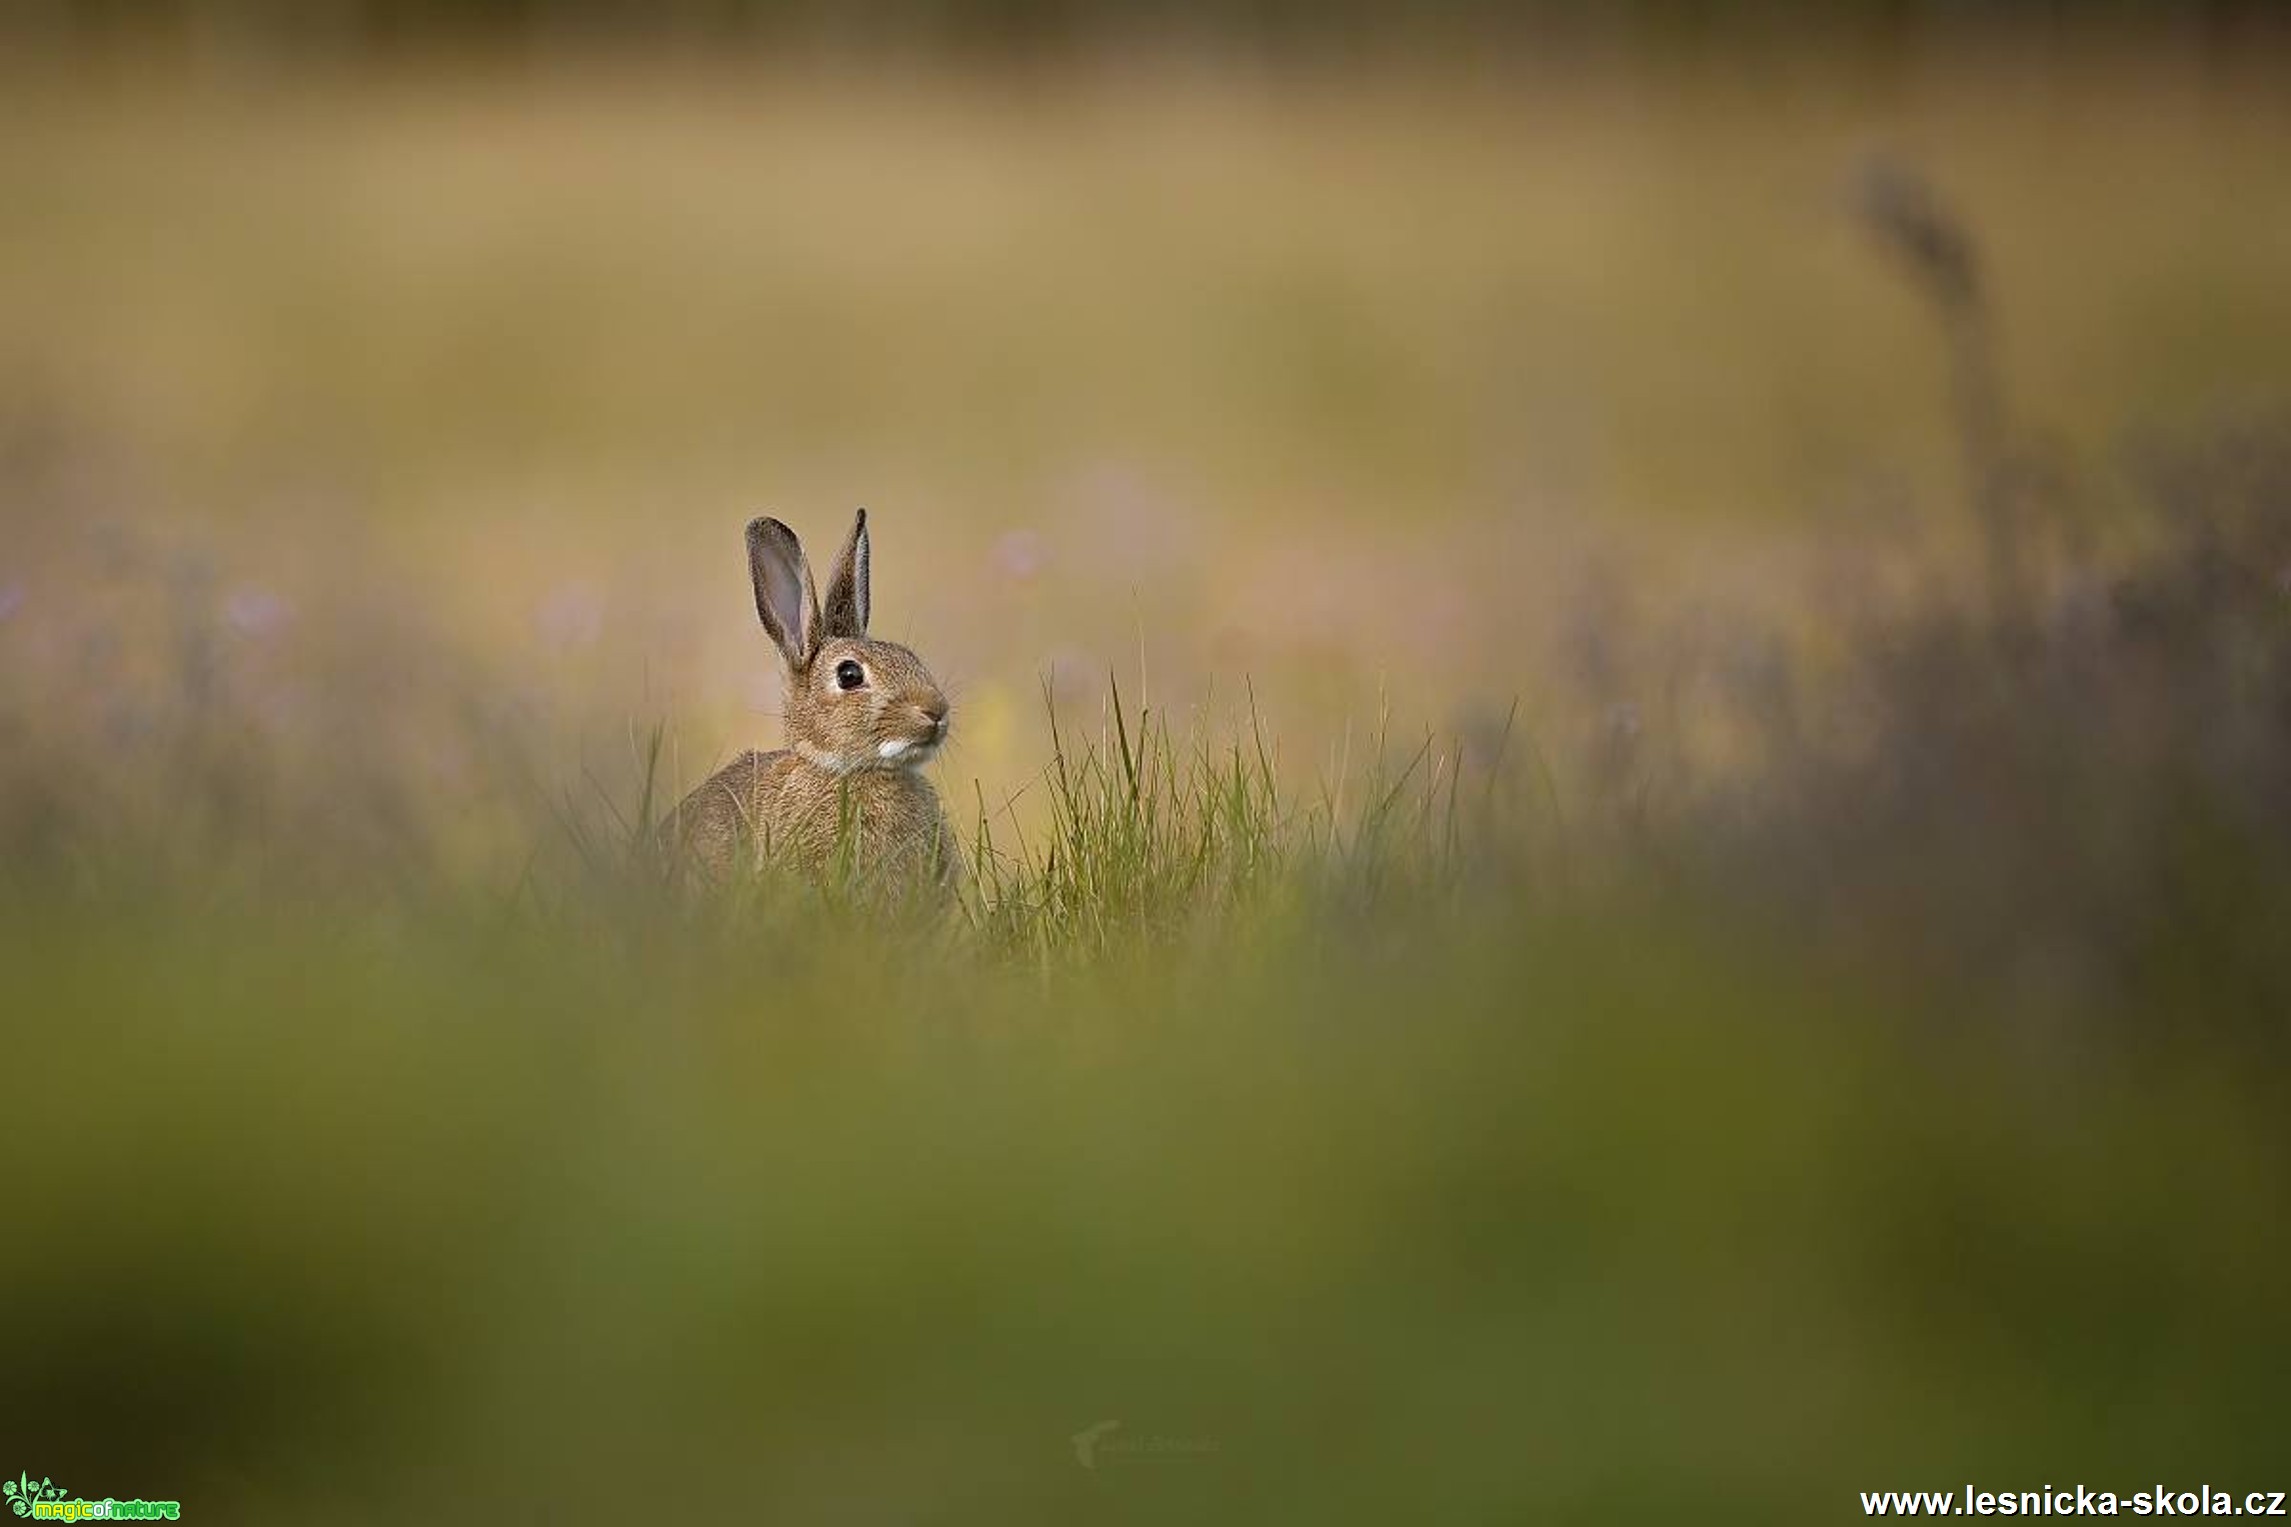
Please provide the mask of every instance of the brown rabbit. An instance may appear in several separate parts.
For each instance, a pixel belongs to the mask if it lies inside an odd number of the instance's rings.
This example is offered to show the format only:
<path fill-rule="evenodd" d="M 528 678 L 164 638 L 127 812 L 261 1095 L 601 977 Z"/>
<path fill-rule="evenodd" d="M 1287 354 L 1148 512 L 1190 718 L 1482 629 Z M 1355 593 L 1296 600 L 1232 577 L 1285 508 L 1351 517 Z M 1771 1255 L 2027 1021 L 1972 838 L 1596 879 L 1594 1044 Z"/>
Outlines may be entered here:
<path fill-rule="evenodd" d="M 816 872 L 843 862 L 870 880 L 947 882 L 959 862 L 936 792 L 920 772 L 949 734 L 949 702 L 918 656 L 904 646 L 869 638 L 869 540 L 866 511 L 861 508 L 820 600 L 799 538 L 776 518 L 755 518 L 745 535 L 758 615 L 786 662 L 785 749 L 744 753 L 690 793 L 663 827 L 695 863 L 719 881 L 744 866 L 774 859 Z"/>

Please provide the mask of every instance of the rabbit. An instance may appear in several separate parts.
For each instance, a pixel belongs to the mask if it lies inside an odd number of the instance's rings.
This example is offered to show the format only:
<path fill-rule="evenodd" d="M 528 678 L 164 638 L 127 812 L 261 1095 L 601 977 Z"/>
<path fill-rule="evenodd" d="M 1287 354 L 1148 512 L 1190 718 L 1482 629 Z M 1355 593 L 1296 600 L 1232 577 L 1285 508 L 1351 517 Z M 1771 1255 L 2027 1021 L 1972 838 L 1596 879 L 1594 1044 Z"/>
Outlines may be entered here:
<path fill-rule="evenodd" d="M 672 846 L 719 883 L 743 865 L 781 859 L 815 875 L 840 862 L 874 881 L 952 885 L 960 860 L 936 793 L 922 771 L 950 734 L 950 703 L 920 658 L 907 647 L 868 637 L 870 543 L 866 510 L 860 509 L 820 599 L 799 537 L 777 518 L 756 518 L 745 531 L 758 617 L 785 661 L 784 749 L 744 753 L 691 792 L 663 824 Z"/>

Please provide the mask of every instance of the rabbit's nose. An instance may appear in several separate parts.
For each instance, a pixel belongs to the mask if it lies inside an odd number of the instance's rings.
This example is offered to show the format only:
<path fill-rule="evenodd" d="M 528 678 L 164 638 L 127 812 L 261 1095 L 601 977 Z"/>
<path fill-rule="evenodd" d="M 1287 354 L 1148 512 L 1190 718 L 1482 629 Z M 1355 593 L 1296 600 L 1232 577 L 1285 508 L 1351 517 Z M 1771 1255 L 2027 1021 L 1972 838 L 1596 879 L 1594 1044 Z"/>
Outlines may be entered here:
<path fill-rule="evenodd" d="M 921 713 L 942 733 L 947 727 L 949 709 L 948 703 L 943 696 L 935 696 L 920 705 Z"/>

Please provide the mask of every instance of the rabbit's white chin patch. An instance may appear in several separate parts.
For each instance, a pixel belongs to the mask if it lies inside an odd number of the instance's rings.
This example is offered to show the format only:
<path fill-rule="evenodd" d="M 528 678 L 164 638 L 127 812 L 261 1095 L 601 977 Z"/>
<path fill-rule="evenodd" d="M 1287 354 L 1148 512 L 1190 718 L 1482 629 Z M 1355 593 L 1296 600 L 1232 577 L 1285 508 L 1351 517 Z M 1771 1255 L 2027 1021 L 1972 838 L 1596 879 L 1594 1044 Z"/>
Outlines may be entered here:
<path fill-rule="evenodd" d="M 883 761 L 908 766 L 916 766 L 928 761 L 936 749 L 936 744 L 931 742 L 919 742 L 912 739 L 896 738 L 879 743 L 877 750 L 877 757 Z"/>

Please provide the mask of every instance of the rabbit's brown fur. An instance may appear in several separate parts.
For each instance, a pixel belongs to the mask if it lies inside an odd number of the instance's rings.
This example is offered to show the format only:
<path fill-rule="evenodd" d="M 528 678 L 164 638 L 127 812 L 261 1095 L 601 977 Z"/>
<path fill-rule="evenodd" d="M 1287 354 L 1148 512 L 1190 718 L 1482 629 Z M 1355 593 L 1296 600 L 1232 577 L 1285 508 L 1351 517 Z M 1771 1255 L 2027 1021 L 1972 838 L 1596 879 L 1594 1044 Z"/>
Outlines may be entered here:
<path fill-rule="evenodd" d="M 943 880 L 953 874 L 957 855 L 935 792 L 920 771 L 948 735 L 948 701 L 920 659 L 909 648 L 867 637 L 869 540 L 863 509 L 820 600 L 798 539 L 778 520 L 757 519 L 747 531 L 759 617 L 781 652 L 786 666 L 785 749 L 745 753 L 691 792 L 665 825 L 672 842 L 714 880 L 769 858 L 817 872 L 841 861 L 868 879 Z"/>

